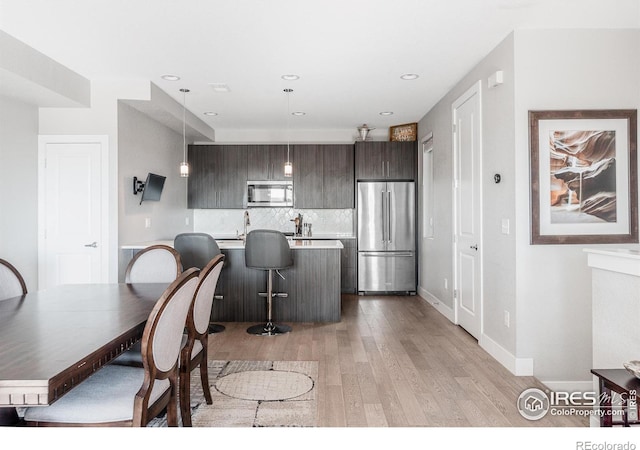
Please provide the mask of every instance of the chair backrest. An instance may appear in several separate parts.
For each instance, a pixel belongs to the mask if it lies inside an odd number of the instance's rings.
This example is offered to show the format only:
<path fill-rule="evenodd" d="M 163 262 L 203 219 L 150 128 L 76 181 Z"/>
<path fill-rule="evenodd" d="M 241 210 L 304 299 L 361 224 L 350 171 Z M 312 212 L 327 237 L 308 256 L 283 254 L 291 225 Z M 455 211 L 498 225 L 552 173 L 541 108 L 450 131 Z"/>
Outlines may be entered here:
<path fill-rule="evenodd" d="M 204 233 L 183 233 L 176 236 L 174 240 L 174 249 L 180 253 L 183 268 L 195 267 L 202 270 L 215 256 L 221 253 L 220 249 L 216 241 L 211 235 Z"/>
<path fill-rule="evenodd" d="M 7 261 L 3 259 L 0 259 L 0 300 L 2 300 L 23 295 L 27 293 L 26 285 L 23 278 L 15 267 Z"/>
<path fill-rule="evenodd" d="M 250 268 L 269 270 L 267 269 L 280 269 L 293 266 L 293 260 L 289 243 L 285 235 L 281 232 L 274 230 L 267 230 L 260 229 L 251 231 L 247 234 L 245 245 L 245 265 Z"/>
<path fill-rule="evenodd" d="M 175 281 L 182 271 L 182 265 L 180 255 L 175 249 L 165 245 L 155 245 L 146 248 L 137 253 L 130 262 L 126 270 L 125 279 L 126 283 L 160 283 L 164 282 L 169 283 Z"/>
<path fill-rule="evenodd" d="M 200 271 L 199 282 L 195 292 L 195 298 L 192 306 L 189 311 L 187 318 L 187 327 L 190 334 L 189 339 L 192 339 L 191 333 L 195 335 L 193 337 L 197 338 L 208 333 L 212 305 L 216 288 L 223 266 L 225 255 L 221 254 L 216 256 Z"/>
<path fill-rule="evenodd" d="M 152 378 L 161 379 L 177 368 L 179 355 L 188 312 L 193 302 L 195 290 L 198 284 L 199 269 L 191 268 L 181 274 L 165 291 L 154 307 L 145 326 L 141 343 L 141 351 L 144 369 L 150 374 Z"/>

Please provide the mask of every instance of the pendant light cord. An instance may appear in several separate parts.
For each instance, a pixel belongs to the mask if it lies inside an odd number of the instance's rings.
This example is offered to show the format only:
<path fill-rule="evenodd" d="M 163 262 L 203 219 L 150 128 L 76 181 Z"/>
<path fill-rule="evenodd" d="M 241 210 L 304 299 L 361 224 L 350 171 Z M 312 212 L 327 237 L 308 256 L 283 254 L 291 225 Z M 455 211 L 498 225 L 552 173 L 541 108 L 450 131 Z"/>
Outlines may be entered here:
<path fill-rule="evenodd" d="M 186 94 L 187 90 L 186 89 L 182 89 L 183 93 L 183 162 L 186 162 Z"/>
<path fill-rule="evenodd" d="M 290 127 L 289 123 L 290 117 L 290 95 L 291 89 L 286 89 L 287 95 L 287 163 L 291 162 L 290 161 Z"/>

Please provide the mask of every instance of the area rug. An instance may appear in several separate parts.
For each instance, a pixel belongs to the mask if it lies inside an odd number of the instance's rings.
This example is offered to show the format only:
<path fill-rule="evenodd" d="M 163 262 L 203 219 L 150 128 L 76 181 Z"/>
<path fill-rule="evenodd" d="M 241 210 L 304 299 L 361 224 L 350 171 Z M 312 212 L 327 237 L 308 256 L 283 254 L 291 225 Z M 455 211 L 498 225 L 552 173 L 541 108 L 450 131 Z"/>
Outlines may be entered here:
<path fill-rule="evenodd" d="M 318 363 L 314 361 L 227 361 L 213 360 L 208 363 L 210 385 L 213 401 L 213 405 L 207 405 L 204 399 L 198 369 L 193 371 L 191 377 L 191 403 L 193 427 L 316 427 L 318 419 L 316 391 L 316 382 L 318 375 Z M 166 426 L 166 419 L 162 417 L 153 421 L 149 426 Z"/>

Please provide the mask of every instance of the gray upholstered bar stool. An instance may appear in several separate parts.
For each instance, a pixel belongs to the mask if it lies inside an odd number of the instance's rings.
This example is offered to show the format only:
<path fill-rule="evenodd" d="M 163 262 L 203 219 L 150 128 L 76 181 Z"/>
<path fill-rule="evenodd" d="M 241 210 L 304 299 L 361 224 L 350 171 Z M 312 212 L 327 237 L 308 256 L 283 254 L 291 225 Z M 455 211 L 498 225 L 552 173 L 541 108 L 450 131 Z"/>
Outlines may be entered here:
<path fill-rule="evenodd" d="M 195 267 L 201 270 L 216 256 L 221 254 L 220 248 L 214 238 L 210 235 L 206 233 L 191 232 L 178 234 L 174 239 L 174 249 L 180 254 L 182 263 L 184 269 Z M 225 330 L 225 326 L 219 324 L 209 323 L 209 333 L 217 333 Z M 222 299 L 216 296 L 215 299 Z"/>
<path fill-rule="evenodd" d="M 282 334 L 291 331 L 291 326 L 272 323 L 272 301 L 274 297 L 288 297 L 287 293 L 273 293 L 273 270 L 282 276 L 278 271 L 294 265 L 289 243 L 284 234 L 275 230 L 252 230 L 246 235 L 245 252 L 245 261 L 246 267 L 255 269 L 268 271 L 267 288 L 267 293 L 262 293 L 258 295 L 267 297 L 267 322 L 249 327 L 247 333 L 268 336 Z"/>

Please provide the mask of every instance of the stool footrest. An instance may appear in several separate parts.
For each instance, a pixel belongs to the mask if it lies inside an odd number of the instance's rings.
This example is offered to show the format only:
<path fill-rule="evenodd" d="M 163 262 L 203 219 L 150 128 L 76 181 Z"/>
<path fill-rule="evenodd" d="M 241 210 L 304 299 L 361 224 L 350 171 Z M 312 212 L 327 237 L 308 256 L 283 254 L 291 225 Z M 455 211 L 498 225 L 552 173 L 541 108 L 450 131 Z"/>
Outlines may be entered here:
<path fill-rule="evenodd" d="M 287 325 L 281 324 L 276 324 L 272 322 L 266 322 L 268 323 L 251 326 L 247 329 L 247 333 L 256 335 L 269 336 L 273 336 L 287 333 L 291 331 L 291 327 Z"/>
<path fill-rule="evenodd" d="M 288 293 L 274 293 L 276 292 L 272 293 L 272 297 L 279 297 L 284 298 L 288 297 Z M 261 293 L 257 294 L 261 297 L 269 298 L 268 297 L 268 293 L 261 292 Z"/>

